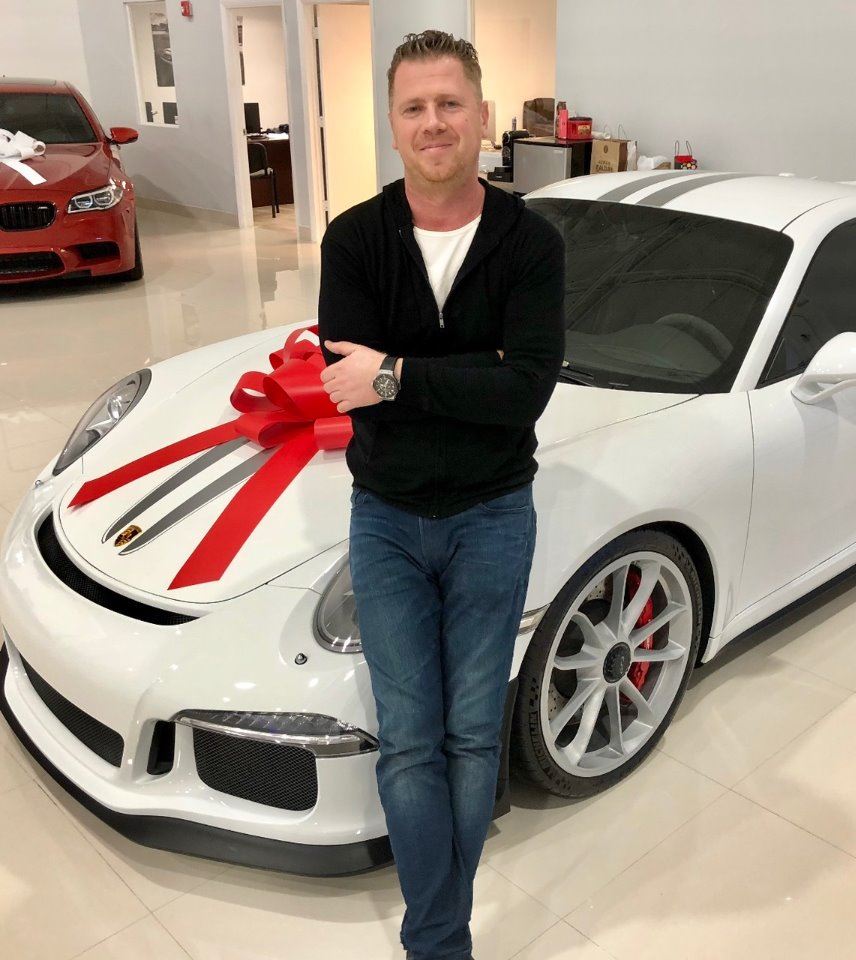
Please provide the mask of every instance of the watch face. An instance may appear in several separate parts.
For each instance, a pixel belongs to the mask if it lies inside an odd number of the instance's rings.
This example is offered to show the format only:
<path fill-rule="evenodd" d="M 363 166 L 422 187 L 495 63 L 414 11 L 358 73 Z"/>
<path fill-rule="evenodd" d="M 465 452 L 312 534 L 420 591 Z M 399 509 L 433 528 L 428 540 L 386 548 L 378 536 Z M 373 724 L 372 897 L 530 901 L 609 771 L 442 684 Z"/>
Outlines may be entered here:
<path fill-rule="evenodd" d="M 373 382 L 373 386 L 377 394 L 384 400 L 392 400 L 397 394 L 400 386 L 392 374 L 382 373 L 377 376 Z"/>

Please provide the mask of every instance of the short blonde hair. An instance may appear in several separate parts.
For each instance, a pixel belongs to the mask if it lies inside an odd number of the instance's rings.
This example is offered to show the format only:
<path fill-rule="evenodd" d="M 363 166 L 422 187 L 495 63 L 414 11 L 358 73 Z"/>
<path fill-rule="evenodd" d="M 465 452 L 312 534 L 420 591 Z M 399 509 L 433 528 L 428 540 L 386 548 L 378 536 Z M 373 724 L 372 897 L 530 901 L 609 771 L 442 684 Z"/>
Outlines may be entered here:
<path fill-rule="evenodd" d="M 460 61 L 465 75 L 473 84 L 477 92 L 479 101 L 483 99 L 481 82 L 482 74 L 476 50 L 469 41 L 454 38 L 451 34 L 437 30 L 427 30 L 418 34 L 412 33 L 405 35 L 403 43 L 396 48 L 388 72 L 388 95 L 390 107 L 392 103 L 395 72 L 402 61 L 423 61 L 451 57 Z"/>

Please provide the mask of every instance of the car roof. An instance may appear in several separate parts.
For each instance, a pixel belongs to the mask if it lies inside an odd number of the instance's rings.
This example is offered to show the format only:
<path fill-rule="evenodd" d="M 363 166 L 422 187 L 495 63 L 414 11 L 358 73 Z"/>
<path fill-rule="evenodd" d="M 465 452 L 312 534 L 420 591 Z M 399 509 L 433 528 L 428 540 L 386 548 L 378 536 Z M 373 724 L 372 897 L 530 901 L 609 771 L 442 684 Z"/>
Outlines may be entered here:
<path fill-rule="evenodd" d="M 0 92 L 12 92 L 19 93 L 23 92 L 56 93 L 67 93 L 72 91 L 68 82 L 54 79 L 4 77 L 0 78 Z"/>
<path fill-rule="evenodd" d="M 762 175 L 747 173 L 703 171 L 648 171 L 642 172 L 591 175 L 555 183 L 528 194 L 527 199 L 547 197 L 590 200 L 657 207 L 739 221 L 781 231 L 792 221 L 821 204 L 848 198 L 856 201 L 856 184 L 799 178 L 788 175 Z"/>

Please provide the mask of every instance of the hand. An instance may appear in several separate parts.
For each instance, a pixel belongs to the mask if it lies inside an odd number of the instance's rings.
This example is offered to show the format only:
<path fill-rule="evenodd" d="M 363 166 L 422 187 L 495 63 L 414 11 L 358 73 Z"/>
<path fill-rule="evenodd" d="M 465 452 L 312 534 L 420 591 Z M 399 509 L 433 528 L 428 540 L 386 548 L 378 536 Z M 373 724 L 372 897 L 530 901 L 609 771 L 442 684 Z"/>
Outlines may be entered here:
<path fill-rule="evenodd" d="M 381 398 L 375 391 L 372 384 L 386 355 L 365 346 L 345 341 L 337 342 L 325 341 L 324 345 L 331 352 L 341 355 L 345 358 L 325 368 L 320 375 L 325 390 L 340 413 L 346 413 L 355 408 L 369 406 L 382 402 Z"/>

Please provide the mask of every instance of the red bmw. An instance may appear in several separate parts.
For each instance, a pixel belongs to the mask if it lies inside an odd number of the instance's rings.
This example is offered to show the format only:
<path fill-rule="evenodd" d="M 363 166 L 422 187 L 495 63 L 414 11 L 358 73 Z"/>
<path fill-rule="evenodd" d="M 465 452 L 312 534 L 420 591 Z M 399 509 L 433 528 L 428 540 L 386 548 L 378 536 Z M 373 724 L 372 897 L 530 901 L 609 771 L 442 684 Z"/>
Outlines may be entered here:
<path fill-rule="evenodd" d="M 137 130 L 114 126 L 107 135 L 87 102 L 72 84 L 60 81 L 0 78 L 0 128 L 15 133 L 19 131 L 46 144 L 45 154 L 23 162 L 45 181 L 33 184 L 14 165 L 0 161 L 0 284 L 49 278 L 116 275 L 125 280 L 139 280 L 143 274 L 133 186 L 122 165 L 117 147 L 137 140 Z"/>

